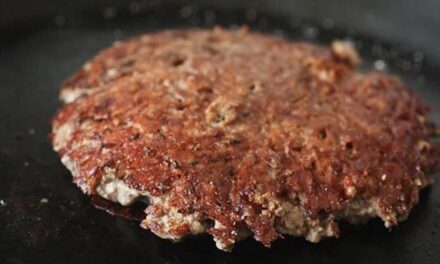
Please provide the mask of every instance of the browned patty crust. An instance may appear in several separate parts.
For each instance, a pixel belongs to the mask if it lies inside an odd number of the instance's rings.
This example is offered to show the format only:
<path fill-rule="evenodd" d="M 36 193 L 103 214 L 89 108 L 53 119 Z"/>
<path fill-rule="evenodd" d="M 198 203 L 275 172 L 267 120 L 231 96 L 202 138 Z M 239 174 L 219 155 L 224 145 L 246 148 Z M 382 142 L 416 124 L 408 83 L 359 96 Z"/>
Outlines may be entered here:
<path fill-rule="evenodd" d="M 429 109 L 398 78 L 379 72 L 359 73 L 356 68 L 359 58 L 348 43 L 335 42 L 329 50 L 302 42 L 292 42 L 243 30 L 230 32 L 219 28 L 212 30 L 175 30 L 146 35 L 115 44 L 102 52 L 66 82 L 61 91 L 61 97 L 67 103 L 58 112 L 53 121 L 53 146 L 73 175 L 74 181 L 88 195 L 98 194 L 107 199 L 127 205 L 143 196 L 150 200 L 142 226 L 163 237 L 177 240 L 186 235 L 207 232 L 213 236 L 219 248 L 228 249 L 237 241 L 249 235 L 267 246 L 283 233 L 304 236 L 312 242 L 327 236 L 338 236 L 337 219 L 353 221 L 379 216 L 389 227 L 406 218 L 413 206 L 418 202 L 419 190 L 430 183 L 429 175 L 438 169 L 439 149 L 430 139 L 436 129 L 428 120 Z"/>

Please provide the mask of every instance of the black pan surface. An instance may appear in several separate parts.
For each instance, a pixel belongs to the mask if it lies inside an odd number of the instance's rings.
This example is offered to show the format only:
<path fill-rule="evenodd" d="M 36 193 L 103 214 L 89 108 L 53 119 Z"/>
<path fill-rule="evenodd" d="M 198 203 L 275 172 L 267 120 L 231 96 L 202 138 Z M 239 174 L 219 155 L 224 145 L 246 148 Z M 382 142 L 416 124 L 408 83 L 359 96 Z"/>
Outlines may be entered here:
<path fill-rule="evenodd" d="M 390 232 L 384 228 L 380 221 L 374 220 L 361 227 L 343 225 L 341 239 L 329 239 L 317 244 L 311 244 L 300 238 L 289 237 L 275 242 L 270 250 L 250 239 L 239 243 L 231 254 L 216 249 L 210 237 L 191 238 L 176 244 L 159 238 L 149 232 L 139 228 L 137 223 L 113 216 L 95 208 L 88 197 L 84 196 L 71 182 L 71 177 L 51 148 L 48 138 L 51 118 L 59 105 L 57 86 L 98 51 L 115 41 L 142 33 L 177 27 L 210 27 L 217 24 L 232 27 L 247 23 L 252 29 L 282 36 L 289 39 L 304 39 L 325 45 L 335 38 L 349 38 L 354 40 L 365 60 L 364 67 L 368 69 L 376 68 L 400 75 L 433 109 L 432 120 L 440 124 L 440 80 L 435 62 L 428 63 L 424 53 L 404 46 L 389 44 L 373 38 L 335 28 L 330 21 L 309 21 L 296 18 L 261 14 L 251 10 L 222 11 L 195 6 L 171 6 L 149 9 L 140 14 L 134 6 L 124 11 L 108 8 L 96 13 L 92 12 L 73 15 L 43 18 L 33 24 L 1 33 L 0 50 L 0 263 L 363 263 L 440 263 L 440 187 L 438 183 L 421 193 L 420 203 L 414 209 L 408 220 Z"/>

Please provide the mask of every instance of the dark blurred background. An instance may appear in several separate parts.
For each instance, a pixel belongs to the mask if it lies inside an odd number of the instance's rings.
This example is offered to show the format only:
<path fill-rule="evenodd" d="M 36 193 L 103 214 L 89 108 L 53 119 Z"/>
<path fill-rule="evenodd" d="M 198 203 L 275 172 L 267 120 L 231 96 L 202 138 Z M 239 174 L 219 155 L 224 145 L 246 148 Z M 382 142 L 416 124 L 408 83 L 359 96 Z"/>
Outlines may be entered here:
<path fill-rule="evenodd" d="M 208 6 L 217 9 L 229 10 L 234 9 L 252 9 L 269 13 L 307 18 L 318 22 L 331 23 L 338 27 L 357 32 L 397 44 L 407 45 L 412 48 L 420 49 L 424 52 L 430 54 L 433 59 L 440 60 L 440 14 L 440 0 L 425 0 L 421 1 L 409 0 L 330 0 L 221 0 L 178 1 L 174 0 L 138 0 L 134 1 L 122 0 L 73 0 L 69 1 L 57 0 L 0 0 L 0 30 L 15 27 L 21 27 L 33 21 L 52 16 L 62 22 L 63 16 L 93 10 L 102 10 L 110 15 L 114 12 L 133 11 L 142 12 L 159 4 L 188 4 Z"/>

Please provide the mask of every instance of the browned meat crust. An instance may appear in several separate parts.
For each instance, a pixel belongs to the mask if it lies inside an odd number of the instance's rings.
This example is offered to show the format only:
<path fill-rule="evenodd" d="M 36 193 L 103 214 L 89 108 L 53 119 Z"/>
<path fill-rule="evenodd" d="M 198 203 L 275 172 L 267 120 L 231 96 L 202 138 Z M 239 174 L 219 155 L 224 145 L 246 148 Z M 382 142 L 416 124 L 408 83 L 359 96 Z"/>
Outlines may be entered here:
<path fill-rule="evenodd" d="M 150 204 L 146 210 L 147 216 L 141 225 L 163 237 L 177 240 L 186 235 L 207 232 L 213 236 L 219 248 L 228 249 L 238 240 L 250 235 L 267 246 L 282 233 L 303 236 L 315 242 L 326 236 L 338 236 L 337 220 L 344 218 L 354 222 L 376 216 L 382 218 L 388 227 L 404 219 L 418 200 L 418 191 L 430 182 L 429 175 L 437 169 L 439 153 L 437 147 L 429 140 L 436 128 L 428 122 L 428 108 L 396 78 L 379 72 L 359 73 L 355 68 L 359 58 L 347 43 L 335 42 L 330 50 L 304 43 L 290 42 L 242 30 L 234 32 L 215 29 L 169 31 L 146 35 L 116 44 L 101 53 L 66 82 L 61 92 L 62 99 L 69 103 L 63 106 L 53 120 L 53 146 L 73 175 L 75 183 L 87 194 L 96 194 L 127 206 L 140 197 L 148 198 Z"/>

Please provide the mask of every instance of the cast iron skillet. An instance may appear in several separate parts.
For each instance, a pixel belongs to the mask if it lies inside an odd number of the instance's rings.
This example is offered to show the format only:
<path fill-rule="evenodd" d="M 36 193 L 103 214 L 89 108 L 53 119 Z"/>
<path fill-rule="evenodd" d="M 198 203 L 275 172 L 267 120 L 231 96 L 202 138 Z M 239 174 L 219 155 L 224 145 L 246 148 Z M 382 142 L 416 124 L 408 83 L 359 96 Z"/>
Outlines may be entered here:
<path fill-rule="evenodd" d="M 59 105 L 57 88 L 61 82 L 98 51 L 115 41 L 141 33 L 179 27 L 210 27 L 216 24 L 232 27 L 247 23 L 252 29 L 293 39 L 304 39 L 323 44 L 329 43 L 333 38 L 349 38 L 355 41 L 365 60 L 364 68 L 377 68 L 398 74 L 433 108 L 432 120 L 440 124 L 440 77 L 435 75 L 438 64 L 425 62 L 428 55 L 418 51 L 416 47 L 407 47 L 385 43 L 380 40 L 335 28 L 331 20 L 311 21 L 291 16 L 282 16 L 249 9 L 222 10 L 210 9 L 203 6 L 163 5 L 157 3 L 142 10 L 132 4 L 129 8 L 118 10 L 110 8 L 67 15 L 47 16 L 23 22 L 21 27 L 14 26 L 1 32 L 0 55 L 0 263 L 248 263 L 440 263 L 440 188 L 439 183 L 421 193 L 420 203 L 414 209 L 408 220 L 389 233 L 380 221 L 374 220 L 361 227 L 342 225 L 342 237 L 338 239 L 329 239 L 317 244 L 308 243 L 302 238 L 289 237 L 275 242 L 270 250 L 250 239 L 238 243 L 232 253 L 222 252 L 216 249 L 210 237 L 191 238 L 177 244 L 158 238 L 149 232 L 139 228 L 137 223 L 119 217 L 115 217 L 95 208 L 87 197 L 71 183 L 71 177 L 52 150 L 47 136 L 50 130 L 50 120 Z"/>

